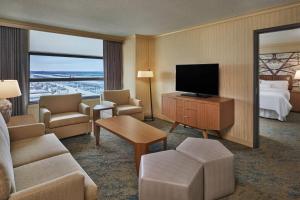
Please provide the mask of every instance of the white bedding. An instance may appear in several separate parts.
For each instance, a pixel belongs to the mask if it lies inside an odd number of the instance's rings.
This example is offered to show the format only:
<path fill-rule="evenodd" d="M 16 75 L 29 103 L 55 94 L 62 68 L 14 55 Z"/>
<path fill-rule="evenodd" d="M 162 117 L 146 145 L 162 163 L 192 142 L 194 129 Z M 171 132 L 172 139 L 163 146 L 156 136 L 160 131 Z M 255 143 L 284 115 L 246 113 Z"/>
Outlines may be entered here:
<path fill-rule="evenodd" d="M 290 93 L 288 90 L 275 88 L 260 87 L 260 116 L 263 117 L 277 119 L 281 121 L 285 121 L 287 116 L 289 113 L 292 107 L 289 101 L 290 99 Z"/>

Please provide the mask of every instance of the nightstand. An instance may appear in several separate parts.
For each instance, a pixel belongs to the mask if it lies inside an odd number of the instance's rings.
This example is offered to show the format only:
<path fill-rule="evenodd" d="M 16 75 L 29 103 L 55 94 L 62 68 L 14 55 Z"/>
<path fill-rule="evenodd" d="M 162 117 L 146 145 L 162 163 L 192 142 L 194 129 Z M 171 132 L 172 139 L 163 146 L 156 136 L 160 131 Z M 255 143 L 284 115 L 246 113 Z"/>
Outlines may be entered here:
<path fill-rule="evenodd" d="M 7 127 L 17 126 L 30 124 L 37 123 L 37 121 L 35 119 L 33 115 L 20 115 L 16 116 L 12 116 L 7 124 Z"/>
<path fill-rule="evenodd" d="M 293 89 L 291 92 L 291 95 L 290 102 L 292 105 L 292 111 L 295 112 L 300 112 L 300 88 L 295 88 L 297 89 Z"/>

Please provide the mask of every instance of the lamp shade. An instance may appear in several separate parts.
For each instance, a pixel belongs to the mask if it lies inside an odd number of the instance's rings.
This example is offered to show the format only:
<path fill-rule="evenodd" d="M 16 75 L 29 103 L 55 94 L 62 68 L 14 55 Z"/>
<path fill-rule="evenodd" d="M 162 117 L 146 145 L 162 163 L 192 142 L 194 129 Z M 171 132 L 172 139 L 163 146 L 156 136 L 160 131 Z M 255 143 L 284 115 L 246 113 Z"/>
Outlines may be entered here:
<path fill-rule="evenodd" d="M 297 70 L 295 75 L 294 78 L 295 79 L 300 80 L 300 70 Z"/>
<path fill-rule="evenodd" d="M 150 78 L 154 77 L 154 75 L 153 71 L 149 71 L 151 70 L 147 71 L 138 71 L 137 77 L 140 78 Z"/>
<path fill-rule="evenodd" d="M 21 92 L 17 80 L 1 80 L 0 83 L 0 99 L 10 98 L 20 96 L 21 94 Z"/>

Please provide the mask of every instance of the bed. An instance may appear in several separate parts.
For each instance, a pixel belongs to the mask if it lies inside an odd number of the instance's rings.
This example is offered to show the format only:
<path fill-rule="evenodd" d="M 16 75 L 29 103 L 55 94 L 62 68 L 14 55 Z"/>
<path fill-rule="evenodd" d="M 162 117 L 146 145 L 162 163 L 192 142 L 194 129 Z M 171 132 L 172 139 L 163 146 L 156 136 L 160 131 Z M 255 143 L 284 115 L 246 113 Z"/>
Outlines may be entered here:
<path fill-rule="evenodd" d="M 290 91 L 292 88 L 292 76 L 286 75 L 260 75 L 260 114 L 259 112 L 260 117 L 275 119 L 282 121 L 286 121 L 286 117 L 287 117 L 292 107 L 290 103 Z"/>

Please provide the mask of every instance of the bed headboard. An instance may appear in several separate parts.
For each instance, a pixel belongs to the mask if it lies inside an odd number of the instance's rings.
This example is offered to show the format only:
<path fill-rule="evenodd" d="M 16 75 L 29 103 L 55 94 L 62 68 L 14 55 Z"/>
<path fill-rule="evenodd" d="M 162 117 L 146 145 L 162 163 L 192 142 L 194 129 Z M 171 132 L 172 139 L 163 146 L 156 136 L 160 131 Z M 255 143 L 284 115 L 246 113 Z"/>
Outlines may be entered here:
<path fill-rule="evenodd" d="M 289 84 L 289 90 L 292 90 L 293 86 L 293 80 L 291 75 L 259 75 L 259 79 L 262 80 L 287 80 Z"/>

